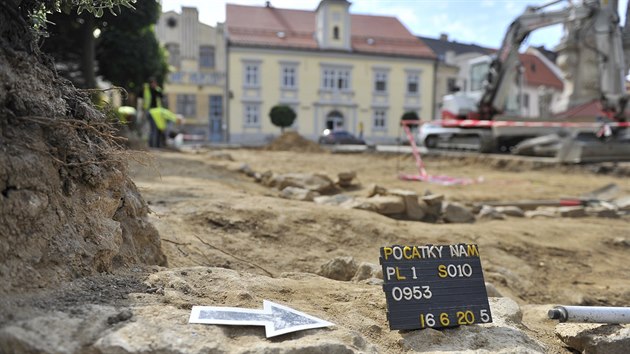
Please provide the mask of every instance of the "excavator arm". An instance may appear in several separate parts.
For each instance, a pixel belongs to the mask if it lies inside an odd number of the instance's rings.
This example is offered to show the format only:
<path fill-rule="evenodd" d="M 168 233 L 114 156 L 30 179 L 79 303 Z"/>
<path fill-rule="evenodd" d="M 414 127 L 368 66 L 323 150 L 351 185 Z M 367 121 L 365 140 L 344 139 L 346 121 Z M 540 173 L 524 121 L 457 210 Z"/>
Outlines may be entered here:
<path fill-rule="evenodd" d="M 501 46 L 489 68 L 485 89 L 479 102 L 478 111 L 482 119 L 491 119 L 498 113 L 502 111 L 507 99 L 510 85 L 514 83 L 520 63 L 519 58 L 519 47 L 531 32 L 537 29 L 557 24 L 564 24 L 576 21 L 591 21 L 595 34 L 596 49 L 598 53 L 598 67 L 600 78 L 601 103 L 605 111 L 611 112 L 616 116 L 623 114 L 628 97 L 625 91 L 625 65 L 621 33 L 617 11 L 617 0 L 586 0 L 578 4 L 569 3 L 565 8 L 553 11 L 544 11 L 545 8 L 563 1 L 557 0 L 551 3 L 537 7 L 528 7 L 522 15 L 515 19 L 509 27 Z"/>
<path fill-rule="evenodd" d="M 626 65 L 624 55 L 624 50 L 622 40 L 622 32 L 619 26 L 619 18 L 617 10 L 618 0 L 608 1 L 601 1 L 599 9 L 594 15 L 593 24 L 598 61 L 598 66 L 600 78 L 600 85 L 602 109 L 617 120 L 624 120 L 625 109 L 628 98 L 625 87 Z"/>

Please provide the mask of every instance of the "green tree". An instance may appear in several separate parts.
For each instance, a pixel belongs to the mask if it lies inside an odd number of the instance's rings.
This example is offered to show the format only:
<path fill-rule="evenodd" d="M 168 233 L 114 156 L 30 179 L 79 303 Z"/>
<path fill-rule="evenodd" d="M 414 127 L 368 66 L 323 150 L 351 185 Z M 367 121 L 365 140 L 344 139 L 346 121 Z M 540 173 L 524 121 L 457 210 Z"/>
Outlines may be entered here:
<path fill-rule="evenodd" d="M 96 58 L 98 62 L 98 72 L 107 80 L 132 92 L 139 92 L 143 83 L 148 81 L 148 77 L 155 77 L 158 83 L 162 84 L 168 71 L 168 65 L 164 48 L 159 45 L 152 27 L 148 26 L 136 32 L 127 32 L 113 28 L 108 30 L 102 34 L 96 53 Z M 116 60 L 108 60 L 108 58 L 119 58 Z"/>
<path fill-rule="evenodd" d="M 401 120 L 401 124 L 402 126 L 402 121 L 414 121 L 418 122 L 419 118 L 418 114 L 414 111 L 407 111 L 402 115 Z M 418 125 L 416 124 L 407 124 L 409 128 L 414 132 L 416 128 L 417 130 Z"/>
<path fill-rule="evenodd" d="M 68 78 L 78 87 L 91 88 L 96 86 L 96 74 L 102 75 L 104 79 L 125 88 L 129 91 L 139 91 L 140 85 L 153 75 L 161 84 L 167 72 L 166 57 L 155 36 L 153 26 L 157 21 L 161 12 L 159 3 L 154 0 L 145 0 L 136 2 L 133 8 L 116 7 L 109 11 L 96 10 L 79 14 L 69 9 L 51 14 L 48 19 L 53 25 L 48 26 L 49 35 L 44 42 L 42 49 L 54 57 L 59 72 Z M 101 18 L 94 16 L 101 14 Z M 95 34 L 100 34 L 97 39 Z"/>
<path fill-rule="evenodd" d="M 296 114 L 292 108 L 288 106 L 284 105 L 276 105 L 270 110 L 269 115 L 271 119 L 272 124 L 276 126 L 281 128 L 281 132 L 284 133 L 284 128 L 292 125 L 296 118 Z"/>

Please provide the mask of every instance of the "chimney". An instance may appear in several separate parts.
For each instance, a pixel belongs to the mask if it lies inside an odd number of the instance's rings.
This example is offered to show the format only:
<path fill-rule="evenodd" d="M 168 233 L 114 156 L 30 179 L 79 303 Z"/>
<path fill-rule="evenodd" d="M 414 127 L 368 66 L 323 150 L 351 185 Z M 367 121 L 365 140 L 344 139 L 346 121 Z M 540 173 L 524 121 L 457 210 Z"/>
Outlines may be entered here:
<path fill-rule="evenodd" d="M 199 20 L 198 21 L 199 16 L 197 8 L 193 7 L 188 7 L 182 6 L 181 23 L 182 32 L 181 33 L 181 57 L 187 59 L 197 59 L 199 52 L 198 33 L 197 28 Z"/>
<path fill-rule="evenodd" d="M 454 65 L 455 63 L 454 58 L 455 60 L 455 51 L 451 50 L 447 50 L 445 53 L 444 58 L 444 62 L 447 64 Z"/>
<path fill-rule="evenodd" d="M 446 33 L 441 33 L 439 39 L 441 41 L 448 41 L 448 34 Z"/>
<path fill-rule="evenodd" d="M 270 1 L 266 1 L 265 3 L 265 7 L 267 8 L 271 8 L 271 3 Z"/>

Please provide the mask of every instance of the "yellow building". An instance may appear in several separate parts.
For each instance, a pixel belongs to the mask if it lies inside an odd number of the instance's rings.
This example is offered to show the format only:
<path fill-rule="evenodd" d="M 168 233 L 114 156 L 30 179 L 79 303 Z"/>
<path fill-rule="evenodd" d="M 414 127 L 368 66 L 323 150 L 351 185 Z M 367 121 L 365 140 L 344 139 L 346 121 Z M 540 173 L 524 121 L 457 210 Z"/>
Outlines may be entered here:
<path fill-rule="evenodd" d="M 189 133 L 195 133 L 201 135 L 206 140 L 218 142 L 227 140 L 227 136 L 225 115 L 226 65 L 225 36 L 222 23 L 214 27 L 199 22 L 197 9 L 190 7 L 182 7 L 182 12 L 169 11 L 162 14 L 156 26 L 156 34 L 158 39 L 168 52 L 170 72 L 163 89 L 164 93 L 164 100 L 170 110 L 183 115 L 186 119 L 185 129 Z"/>
<path fill-rule="evenodd" d="M 324 129 L 343 129 L 376 143 L 395 143 L 399 137 L 401 116 L 408 111 L 414 111 L 426 121 L 433 116 L 435 55 L 423 42 L 409 32 L 397 19 L 392 17 L 350 14 L 350 2 L 343 0 L 322 0 L 315 11 L 306 11 L 274 8 L 269 4 L 264 7 L 227 5 L 226 26 L 228 41 L 228 133 L 230 142 L 256 145 L 264 143 L 280 133 L 280 129 L 272 125 L 268 113 L 274 105 L 283 104 L 291 106 L 298 115 L 292 129 L 315 141 Z"/>

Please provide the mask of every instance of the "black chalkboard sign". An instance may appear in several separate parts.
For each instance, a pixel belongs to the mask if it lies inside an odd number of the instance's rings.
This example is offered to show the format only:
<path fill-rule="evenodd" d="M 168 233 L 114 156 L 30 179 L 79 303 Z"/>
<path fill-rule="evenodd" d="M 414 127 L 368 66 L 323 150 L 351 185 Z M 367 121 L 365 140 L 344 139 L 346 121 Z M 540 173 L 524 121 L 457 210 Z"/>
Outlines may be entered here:
<path fill-rule="evenodd" d="M 380 262 L 382 266 L 384 282 L 383 289 L 386 295 L 388 321 L 391 330 L 401 330 L 450 327 L 478 323 L 491 323 L 492 319 L 480 261 L 478 247 L 474 244 L 459 244 L 455 245 L 393 246 L 380 248 Z"/>

